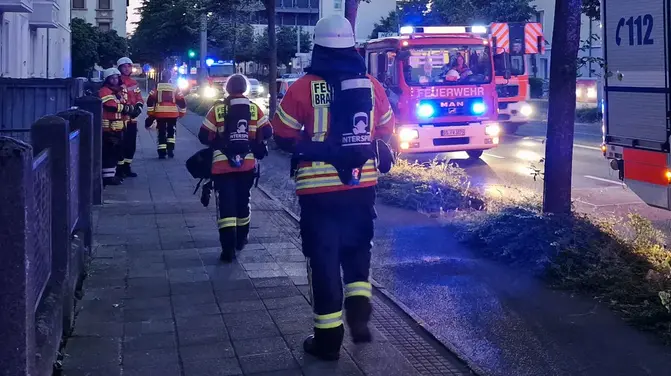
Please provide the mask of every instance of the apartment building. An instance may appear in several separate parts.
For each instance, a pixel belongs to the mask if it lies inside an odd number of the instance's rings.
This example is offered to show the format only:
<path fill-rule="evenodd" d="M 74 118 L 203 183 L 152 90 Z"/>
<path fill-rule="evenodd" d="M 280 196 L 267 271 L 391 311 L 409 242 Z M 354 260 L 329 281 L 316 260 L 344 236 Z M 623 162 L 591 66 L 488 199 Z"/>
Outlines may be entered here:
<path fill-rule="evenodd" d="M 548 79 L 550 75 L 550 68 L 551 46 L 554 24 L 554 18 L 555 0 L 536 0 L 532 3 L 536 5 L 537 11 L 534 17 L 536 22 L 540 22 L 543 26 L 544 33 L 547 43 L 545 54 L 536 56 L 537 62 L 537 68 L 536 77 Z M 582 14 L 581 21 L 581 40 L 589 40 L 591 34 L 596 34 L 600 39 L 602 35 L 601 24 L 599 20 L 592 20 Z M 579 51 L 579 56 L 585 56 L 602 57 L 601 39 L 592 42 L 592 48 L 585 51 Z M 580 71 L 581 77 L 592 77 L 589 67 L 585 66 Z M 599 73 L 599 66 L 595 64 L 591 67 Z"/>
<path fill-rule="evenodd" d="M 70 30 L 69 26 L 70 18 L 70 8 L 66 0 L 0 0 L 0 76 L 15 78 L 63 78 L 71 76 Z"/>
<path fill-rule="evenodd" d="M 119 36 L 126 37 L 127 33 L 127 20 L 128 16 L 127 11 L 129 4 L 129 0 L 71 0 L 71 17 L 84 19 L 89 23 L 103 31 L 115 30 Z"/>
<path fill-rule="evenodd" d="M 315 24 L 320 18 L 334 14 L 339 14 L 344 15 L 344 0 L 276 0 L 276 26 L 302 27 L 301 29 L 311 34 L 313 33 Z M 366 40 L 371 33 L 373 29 L 374 24 L 394 10 L 396 6 L 396 0 L 376 0 L 370 3 L 362 2 L 359 7 L 355 28 L 357 40 L 362 42 Z M 262 31 L 267 25 L 267 19 L 265 11 L 257 11 L 252 20 L 252 22 L 258 31 Z"/>

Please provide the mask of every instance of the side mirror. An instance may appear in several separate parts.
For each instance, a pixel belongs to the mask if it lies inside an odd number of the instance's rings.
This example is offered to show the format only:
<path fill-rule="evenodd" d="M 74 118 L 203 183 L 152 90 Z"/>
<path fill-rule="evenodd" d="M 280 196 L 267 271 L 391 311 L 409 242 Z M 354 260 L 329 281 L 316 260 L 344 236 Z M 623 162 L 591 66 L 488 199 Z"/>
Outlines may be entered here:
<path fill-rule="evenodd" d="M 512 77 L 511 68 L 511 60 L 510 55 L 507 51 L 502 54 L 503 60 L 503 71 L 504 69 L 503 75 L 504 79 L 508 80 Z"/>

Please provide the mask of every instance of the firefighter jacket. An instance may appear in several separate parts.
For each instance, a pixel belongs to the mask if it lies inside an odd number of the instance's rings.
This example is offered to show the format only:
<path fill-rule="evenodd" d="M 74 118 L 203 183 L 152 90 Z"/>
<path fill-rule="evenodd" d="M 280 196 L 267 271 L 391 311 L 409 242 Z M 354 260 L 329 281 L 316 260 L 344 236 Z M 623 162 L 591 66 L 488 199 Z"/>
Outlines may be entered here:
<path fill-rule="evenodd" d="M 159 83 L 156 88 L 149 93 L 147 100 L 147 113 L 149 117 L 160 119 L 174 119 L 183 117 L 186 113 L 186 102 L 182 93 L 173 85 L 169 83 Z"/>
<path fill-rule="evenodd" d="M 291 140 L 294 144 L 299 142 L 304 138 L 316 142 L 324 142 L 327 136 L 330 120 L 329 110 L 330 102 L 330 93 L 325 81 L 315 75 L 307 74 L 291 85 L 278 107 L 272 121 L 273 129 L 276 139 Z M 375 159 L 370 159 L 365 163 L 361 172 L 360 183 L 356 185 L 344 185 L 339 178 L 336 168 L 326 162 L 311 162 L 301 161 L 295 173 L 297 195 L 313 194 L 376 186 L 378 173 Z M 371 137 L 384 139 L 392 135 L 395 121 L 393 112 L 383 86 L 373 76 L 367 75 L 373 85 L 372 95 L 373 103 Z"/>
<path fill-rule="evenodd" d="M 128 104 L 133 106 L 139 103 L 144 105 L 144 101 L 142 97 L 141 91 L 136 80 L 129 76 L 121 75 L 121 80 L 126 89 L 128 93 Z"/>
<path fill-rule="evenodd" d="M 212 174 L 220 174 L 249 171 L 254 169 L 256 165 L 256 161 L 253 152 L 250 150 L 245 156 L 240 167 L 233 167 L 229 162 L 225 152 L 221 147 L 218 141 L 225 132 L 226 128 L 225 119 L 227 114 L 228 104 L 224 101 L 219 101 L 209 110 L 204 119 L 199 132 L 199 139 L 203 144 L 213 148 Z M 230 102 L 236 101 L 242 103 L 242 101 L 249 104 L 250 113 L 250 117 L 248 129 L 248 137 L 250 144 L 255 143 L 261 144 L 266 139 L 272 135 L 272 128 L 268 118 L 258 106 L 247 98 L 241 96 L 231 97 Z"/>
<path fill-rule="evenodd" d="M 119 88 L 114 88 L 107 86 L 100 87 L 99 96 L 102 101 L 103 110 L 102 117 L 102 127 L 104 132 L 121 131 L 125 128 L 125 123 L 128 117 L 127 93 L 125 88 L 122 84 Z"/>

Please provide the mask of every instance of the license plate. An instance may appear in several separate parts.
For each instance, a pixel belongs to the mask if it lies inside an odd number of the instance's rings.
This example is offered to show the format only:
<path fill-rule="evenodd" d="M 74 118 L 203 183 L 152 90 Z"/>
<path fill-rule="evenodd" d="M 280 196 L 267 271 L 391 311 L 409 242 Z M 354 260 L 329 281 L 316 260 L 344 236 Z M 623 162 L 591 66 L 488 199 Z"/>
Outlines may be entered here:
<path fill-rule="evenodd" d="M 465 136 L 465 129 L 444 129 L 442 130 L 441 131 L 441 136 L 446 137 L 456 137 Z"/>

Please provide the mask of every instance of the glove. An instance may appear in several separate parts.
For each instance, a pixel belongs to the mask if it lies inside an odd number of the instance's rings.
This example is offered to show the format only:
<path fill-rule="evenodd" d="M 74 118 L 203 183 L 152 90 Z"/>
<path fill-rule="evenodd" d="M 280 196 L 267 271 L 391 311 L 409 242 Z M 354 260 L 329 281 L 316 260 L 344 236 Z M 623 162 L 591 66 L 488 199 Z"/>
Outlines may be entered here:
<path fill-rule="evenodd" d="M 123 106 L 122 112 L 120 113 L 125 114 L 130 114 L 133 109 L 132 106 L 125 104 Z"/>
<path fill-rule="evenodd" d="M 133 107 L 131 115 L 131 118 L 137 118 L 142 112 L 142 104 L 138 103 Z"/>
<path fill-rule="evenodd" d="M 147 129 L 151 128 L 154 122 L 154 118 L 150 117 L 147 117 L 145 121 L 145 128 Z"/>

